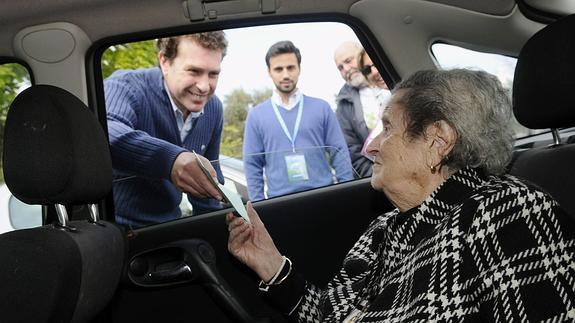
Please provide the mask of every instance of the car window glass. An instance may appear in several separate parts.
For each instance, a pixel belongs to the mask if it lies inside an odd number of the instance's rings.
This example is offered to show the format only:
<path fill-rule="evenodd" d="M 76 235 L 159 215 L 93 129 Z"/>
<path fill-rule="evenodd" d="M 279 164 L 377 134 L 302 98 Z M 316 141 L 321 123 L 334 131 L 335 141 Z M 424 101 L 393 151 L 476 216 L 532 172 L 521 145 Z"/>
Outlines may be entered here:
<path fill-rule="evenodd" d="M 445 69 L 458 68 L 467 68 L 483 70 L 498 77 L 502 84 L 509 92 L 510 97 L 512 92 L 514 72 L 517 60 L 516 58 L 503 55 L 480 52 L 449 44 L 441 43 L 434 43 L 431 48 L 433 54 L 440 67 Z M 538 133 L 546 130 L 535 130 L 526 128 L 521 125 L 513 117 L 513 127 L 515 134 L 515 138 L 519 138 Z"/>
<path fill-rule="evenodd" d="M 2 167 L 3 141 L 4 128 L 9 106 L 18 93 L 31 85 L 31 77 L 28 71 L 22 64 L 15 63 L 0 64 L 0 88 L 3 88 L 0 92 L 0 133 L 2 137 L 0 137 L 0 232 L 4 232 L 19 229 L 27 228 L 41 225 L 41 207 L 28 205 L 16 199 L 10 192 L 4 182 Z"/>
<path fill-rule="evenodd" d="M 299 23 L 243 28 L 224 30 L 229 43 L 226 56 L 222 59 L 215 92 L 223 107 L 223 122 L 219 143 L 219 158 L 207 158 L 221 168 L 226 187 L 232 188 L 246 200 L 250 199 L 245 166 L 246 157 L 257 155 L 252 151 L 244 155 L 247 116 L 259 105 L 268 103 L 276 87 L 266 64 L 266 53 L 273 44 L 279 41 L 289 40 L 300 50 L 301 60 L 297 90 L 312 107 L 307 107 L 296 140 L 301 140 L 291 152 L 292 157 L 287 156 L 283 148 L 259 151 L 258 161 L 264 160 L 260 170 L 262 178 L 273 168 L 268 163 L 272 160 L 283 165 L 283 180 L 291 176 L 291 180 L 297 181 L 298 176 L 309 182 L 303 169 L 298 169 L 305 160 L 309 179 L 313 177 L 314 165 L 308 164 L 321 158 L 329 167 L 327 174 L 331 183 L 338 183 L 336 167 L 331 163 L 345 153 L 349 160 L 349 151 L 336 114 L 338 94 L 345 83 L 334 61 L 334 50 L 344 41 L 359 42 L 357 36 L 347 25 L 339 23 Z M 108 129 L 112 133 L 140 127 L 135 122 L 152 122 L 134 110 L 128 113 L 116 110 L 118 106 L 112 98 L 120 91 L 129 92 L 130 100 L 122 101 L 127 105 L 137 105 L 154 99 L 154 91 L 139 91 L 133 86 L 124 87 L 118 77 L 129 75 L 150 81 L 160 71 L 155 40 L 114 45 L 104 51 L 101 62 L 108 118 Z M 172 185 L 165 173 L 163 179 L 156 173 L 145 176 L 141 167 L 131 169 L 129 164 L 142 162 L 131 159 L 124 169 L 116 158 L 124 148 L 115 149 L 116 140 L 110 140 L 115 170 L 114 186 L 116 217 L 123 212 L 129 217 L 137 216 L 133 211 L 137 206 L 123 208 L 120 204 L 126 202 L 127 196 L 120 197 L 121 192 L 131 192 L 147 185 L 148 191 L 133 194 L 148 194 L 178 205 L 180 215 L 170 219 L 202 213 L 205 206 L 195 207 L 184 194 L 179 197 L 163 195 L 161 185 Z M 254 118 L 254 132 L 273 132 L 284 139 L 285 133 L 277 116 L 270 107 L 268 114 Z M 186 135 L 177 138 L 165 133 L 167 128 L 162 129 L 144 126 L 138 133 L 131 133 L 136 137 L 144 133 L 178 145 L 186 145 Z M 154 221 L 152 215 L 164 212 L 161 206 L 151 207 L 145 211 L 139 209 L 138 214 L 150 213 L 148 219 L 141 223 L 126 223 L 134 227 L 144 226 L 163 221 Z M 188 129 L 195 131 L 207 120 L 208 112 L 204 112 Z M 178 112 L 173 110 L 161 115 L 165 122 L 178 122 Z M 348 160 L 349 169 L 343 179 L 348 180 L 359 177 Z M 163 75 L 153 81 L 164 91 L 169 85 Z M 289 119 L 289 132 L 293 134 L 297 112 L 293 112 L 293 117 L 279 113 Z M 324 186 L 324 181 L 300 186 L 299 191 Z M 312 112 L 317 115 L 312 118 L 323 118 L 321 123 L 314 126 L 307 123 Z M 177 89 L 169 92 L 169 99 L 177 106 L 179 95 Z M 264 197 L 269 197 L 268 190 L 275 188 L 264 179 Z M 203 143 L 197 151 L 208 150 L 213 141 Z M 335 135 L 344 146 L 333 145 Z M 202 71 L 191 69 L 188 73 L 200 75 Z M 132 72 L 149 69 L 138 76 Z M 308 138 L 322 138 L 321 144 Z M 195 88 L 182 86 L 184 92 Z M 252 141 L 249 146 L 262 149 Z M 290 190 L 279 190 L 281 196 Z M 183 116 L 181 126 L 186 127 Z M 163 182 L 160 186 L 155 185 L 156 181 Z M 296 104 L 292 111 L 299 109 Z M 205 208 L 208 213 L 212 208 Z"/>

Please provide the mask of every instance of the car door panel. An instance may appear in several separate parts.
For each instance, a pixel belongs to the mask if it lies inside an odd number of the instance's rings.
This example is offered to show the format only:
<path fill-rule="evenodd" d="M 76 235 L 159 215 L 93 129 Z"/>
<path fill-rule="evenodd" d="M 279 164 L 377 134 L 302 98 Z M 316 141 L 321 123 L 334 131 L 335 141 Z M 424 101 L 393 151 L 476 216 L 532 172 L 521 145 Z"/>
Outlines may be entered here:
<path fill-rule="evenodd" d="M 340 267 L 342 259 L 359 236 L 375 216 L 389 210 L 391 206 L 383 194 L 371 189 L 369 179 L 364 179 L 333 186 L 254 203 L 255 207 L 274 240 L 279 250 L 290 258 L 307 279 L 323 287 Z M 284 321 L 280 314 L 269 307 L 261 297 L 257 289 L 258 278 L 254 273 L 230 255 L 227 249 L 227 228 L 225 222 L 225 210 L 207 215 L 192 217 L 141 229 L 132 233 L 129 245 L 129 259 L 164 245 L 192 239 L 201 239 L 210 244 L 215 253 L 217 269 L 242 304 L 255 317 L 268 317 L 275 321 Z M 112 321 L 187 321 L 210 322 L 231 322 L 235 320 L 224 313 L 221 304 L 217 304 L 206 291 L 201 280 L 183 284 L 177 284 L 161 287 L 143 287 L 135 285 L 127 276 L 131 268 L 128 264 L 123 283 L 111 308 Z"/>

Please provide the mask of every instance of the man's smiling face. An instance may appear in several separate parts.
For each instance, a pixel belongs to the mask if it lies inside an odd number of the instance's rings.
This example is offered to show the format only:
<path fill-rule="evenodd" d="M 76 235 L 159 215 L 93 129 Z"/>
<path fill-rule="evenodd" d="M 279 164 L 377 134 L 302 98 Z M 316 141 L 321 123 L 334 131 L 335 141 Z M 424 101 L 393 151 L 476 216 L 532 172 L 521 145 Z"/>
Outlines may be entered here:
<path fill-rule="evenodd" d="M 177 55 L 170 61 L 160 53 L 159 58 L 160 65 L 167 87 L 174 102 L 182 112 L 186 115 L 190 112 L 197 112 L 201 111 L 211 96 L 214 94 L 217 84 L 221 67 L 222 55 L 221 51 L 208 49 L 201 46 L 194 39 L 183 37 L 178 44 Z"/>

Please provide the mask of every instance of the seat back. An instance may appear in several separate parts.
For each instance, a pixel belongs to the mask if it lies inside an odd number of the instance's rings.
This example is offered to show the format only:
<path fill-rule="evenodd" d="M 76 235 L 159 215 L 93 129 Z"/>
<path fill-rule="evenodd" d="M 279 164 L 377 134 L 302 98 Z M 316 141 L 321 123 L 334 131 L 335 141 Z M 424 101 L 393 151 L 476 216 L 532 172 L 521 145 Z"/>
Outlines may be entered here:
<path fill-rule="evenodd" d="M 106 137 L 94 114 L 77 98 L 67 91 L 48 85 L 35 85 L 20 93 L 11 105 L 6 119 L 3 162 L 6 185 L 17 198 L 28 204 L 53 205 L 57 206 L 60 223 L 36 228 L 10 232 L 0 235 L 0 284 L 4 296 L 0 302 L 0 311 L 3 322 L 83 322 L 91 319 L 101 311 L 112 297 L 120 280 L 125 258 L 125 241 L 123 231 L 114 224 L 98 220 L 96 203 L 104 199 L 111 189 L 112 177 L 111 159 Z M 73 205 L 90 204 L 93 210 L 91 221 L 68 221 L 65 205 Z"/>
<path fill-rule="evenodd" d="M 518 154 L 511 165 L 510 173 L 530 181 L 551 195 L 569 215 L 575 216 L 575 145 L 567 140 L 561 141 L 557 129 L 562 128 L 575 127 L 575 15 L 571 15 L 548 26 L 536 33 L 521 50 L 516 66 L 513 89 L 513 103 L 515 116 L 522 125 L 532 129 L 554 129 L 555 144 L 545 147 L 530 149 Z"/>

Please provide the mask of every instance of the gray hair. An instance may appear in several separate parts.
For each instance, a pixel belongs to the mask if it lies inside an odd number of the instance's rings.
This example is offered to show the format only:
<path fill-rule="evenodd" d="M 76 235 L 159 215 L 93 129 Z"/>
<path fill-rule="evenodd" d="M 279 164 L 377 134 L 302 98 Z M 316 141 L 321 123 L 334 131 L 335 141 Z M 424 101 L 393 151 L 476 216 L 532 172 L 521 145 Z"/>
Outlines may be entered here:
<path fill-rule="evenodd" d="M 406 134 L 411 138 L 417 138 L 425 135 L 425 129 L 435 122 L 443 120 L 455 129 L 457 134 L 457 139 L 453 149 L 443 162 L 448 167 L 457 170 L 468 166 L 482 168 L 489 174 L 502 174 L 510 160 L 513 147 L 513 134 L 509 124 L 511 116 L 511 105 L 509 93 L 503 87 L 498 79 L 494 76 L 485 72 L 462 69 L 453 70 L 431 70 L 417 72 L 396 86 L 393 91 L 405 90 L 399 102 L 405 106 L 404 115 L 406 122 Z"/>

